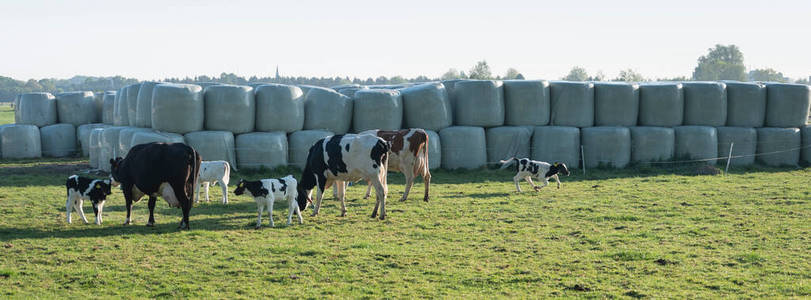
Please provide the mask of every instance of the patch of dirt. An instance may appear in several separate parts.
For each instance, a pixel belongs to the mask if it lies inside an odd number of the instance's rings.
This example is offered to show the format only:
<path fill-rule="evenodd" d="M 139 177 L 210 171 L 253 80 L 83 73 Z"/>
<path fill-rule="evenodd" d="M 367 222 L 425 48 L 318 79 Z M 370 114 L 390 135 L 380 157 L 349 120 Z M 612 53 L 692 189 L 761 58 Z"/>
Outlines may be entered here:
<path fill-rule="evenodd" d="M 85 174 L 93 174 L 103 176 L 107 175 L 106 172 L 95 170 L 90 168 L 89 164 L 83 161 L 76 162 L 55 162 L 43 163 L 32 166 L 20 167 L 0 167 L 0 176 L 7 175 L 43 175 L 74 174 L 80 173 Z"/>
<path fill-rule="evenodd" d="M 710 165 L 704 165 L 696 169 L 696 174 L 699 175 L 717 175 L 721 174 L 721 173 L 720 169 Z"/>

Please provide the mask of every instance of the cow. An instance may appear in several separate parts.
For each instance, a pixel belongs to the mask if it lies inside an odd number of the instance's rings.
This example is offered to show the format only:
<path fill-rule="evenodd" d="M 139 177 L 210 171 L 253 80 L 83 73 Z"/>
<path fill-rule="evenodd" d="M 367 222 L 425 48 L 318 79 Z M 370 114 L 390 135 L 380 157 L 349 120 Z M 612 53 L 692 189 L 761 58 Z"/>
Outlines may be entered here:
<path fill-rule="evenodd" d="M 198 172 L 201 162 L 201 156 L 191 147 L 181 143 L 168 143 L 152 142 L 132 147 L 125 158 L 118 157 L 110 160 L 111 168 L 111 177 L 115 184 L 120 185 L 125 198 L 127 214 L 124 226 L 131 223 L 131 212 L 133 203 L 139 201 L 144 195 L 148 196 L 149 218 L 146 226 L 154 226 L 154 208 L 158 194 L 172 207 L 181 207 L 183 216 L 178 229 L 189 229 L 189 213 L 191 208 L 194 189 L 198 179 Z"/>
<path fill-rule="evenodd" d="M 521 192 L 519 183 L 522 178 L 532 185 L 535 191 L 540 191 L 540 189 L 548 185 L 548 180 L 553 177 L 557 183 L 557 187 L 559 190 L 561 185 L 558 174 L 560 174 L 568 176 L 570 173 L 566 165 L 560 162 L 555 162 L 553 165 L 546 162 L 537 161 L 526 158 L 517 159 L 513 157 L 509 159 L 500 161 L 502 165 L 501 169 L 505 168 L 514 161 L 516 161 L 516 174 L 513 179 L 516 187 L 517 192 Z M 534 177 L 543 181 L 543 186 L 536 186 L 530 177 Z"/>
<path fill-rule="evenodd" d="M 199 175 L 198 183 L 195 187 L 195 203 L 199 202 L 200 194 L 200 185 L 205 186 L 205 196 L 206 202 L 209 202 L 209 189 L 210 185 L 217 184 L 219 185 L 222 191 L 222 203 L 227 205 L 228 201 L 227 186 L 230 180 L 230 164 L 226 161 L 203 161 L 200 166 L 198 177 Z"/>
<path fill-rule="evenodd" d="M 72 223 L 71 213 L 74 208 L 77 211 L 84 222 L 88 223 L 83 210 L 83 200 L 91 200 L 96 219 L 94 224 L 101 225 L 102 221 L 102 211 L 107 196 L 111 194 L 111 184 L 110 180 L 94 179 L 75 175 L 71 175 L 66 181 L 67 194 L 66 209 L 66 213 L 67 223 Z"/>
<path fill-rule="evenodd" d="M 337 183 L 338 189 L 338 197 L 341 203 L 341 217 L 346 214 L 344 181 L 349 182 L 363 180 L 375 187 L 377 199 L 371 218 L 376 218 L 380 207 L 380 220 L 384 220 L 386 216 L 385 203 L 387 191 L 386 177 L 389 145 L 385 140 L 373 135 L 345 134 L 347 135 L 335 135 L 318 140 L 309 150 L 304 170 L 299 181 L 297 201 L 301 210 L 305 210 L 308 203 L 312 203 L 311 194 L 314 188 L 318 188 L 316 201 L 312 216 L 316 216 L 319 211 L 325 188 Z"/>
<path fill-rule="evenodd" d="M 240 180 L 234 192 L 237 195 L 241 195 L 246 192 L 253 197 L 257 205 L 258 215 L 256 229 L 261 228 L 261 218 L 265 207 L 269 212 L 270 226 L 274 227 L 273 215 L 272 217 L 274 203 L 276 199 L 287 201 L 289 210 L 287 223 L 288 227 L 292 222 L 292 217 L 295 212 L 298 216 L 299 223 L 302 224 L 303 220 L 300 209 L 297 203 L 297 182 L 291 174 L 285 177 L 276 179 L 264 179 L 256 181 L 247 181 L 243 179 Z"/>
<path fill-rule="evenodd" d="M 428 163 L 428 134 L 422 129 L 405 129 L 396 131 L 370 130 L 364 131 L 358 134 L 370 134 L 375 135 L 385 140 L 391 144 L 388 165 L 388 171 L 401 171 L 405 176 L 405 191 L 400 201 L 405 201 L 414 182 L 418 176 L 422 176 L 425 188 L 424 197 L 425 202 L 429 202 L 429 189 L 431 176 Z M 364 199 L 369 198 L 372 186 L 368 184 Z"/>

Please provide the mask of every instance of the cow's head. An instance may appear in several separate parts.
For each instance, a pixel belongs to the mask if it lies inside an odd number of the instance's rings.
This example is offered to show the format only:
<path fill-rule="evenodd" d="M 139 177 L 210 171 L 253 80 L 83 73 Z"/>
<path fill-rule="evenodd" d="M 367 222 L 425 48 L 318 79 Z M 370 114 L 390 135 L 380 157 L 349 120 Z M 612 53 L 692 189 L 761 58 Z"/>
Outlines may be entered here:
<path fill-rule="evenodd" d="M 119 186 L 120 184 L 121 176 L 121 164 L 124 158 L 118 157 L 114 159 L 110 159 L 111 170 L 110 177 L 111 184 L 114 186 Z"/>
<path fill-rule="evenodd" d="M 97 220 L 97 224 L 100 224 L 100 216 L 102 209 L 107 196 L 111 194 L 111 180 L 102 180 L 96 182 L 92 188 L 94 190 L 90 193 L 91 195 L 90 200 L 91 200 L 95 216 Z"/>
<path fill-rule="evenodd" d="M 246 187 L 245 184 L 245 180 L 241 178 L 237 185 L 237 187 L 234 191 L 234 194 L 237 195 L 242 195 L 244 192 Z"/>
<path fill-rule="evenodd" d="M 297 195 L 296 200 L 299 206 L 300 211 L 305 211 L 308 206 L 308 205 L 312 203 L 311 195 L 312 189 L 308 190 L 304 189 L 301 185 L 297 185 Z"/>
<path fill-rule="evenodd" d="M 570 173 L 565 163 L 559 162 L 555 162 L 550 169 L 553 169 L 557 171 L 557 173 L 568 176 L 570 175 Z"/>

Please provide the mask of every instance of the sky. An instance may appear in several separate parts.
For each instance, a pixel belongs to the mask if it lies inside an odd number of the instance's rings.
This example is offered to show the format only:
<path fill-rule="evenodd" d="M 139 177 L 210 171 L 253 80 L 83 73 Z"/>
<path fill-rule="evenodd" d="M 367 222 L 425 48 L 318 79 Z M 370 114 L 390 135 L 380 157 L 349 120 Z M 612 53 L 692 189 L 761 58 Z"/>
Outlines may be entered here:
<path fill-rule="evenodd" d="M 811 70 L 811 1 L 557 1 L 304 1 L 205 1 L 114 1 L 0 0 L 0 75 L 22 80 L 45 78 L 68 78 L 74 75 L 101 76 L 118 75 L 146 80 L 202 75 L 217 76 L 223 72 L 246 76 L 273 76 L 277 65 L 282 76 L 346 76 L 363 78 L 383 76 L 438 77 L 451 68 L 467 72 L 477 61 L 486 60 L 495 74 L 504 74 L 508 67 L 515 68 L 529 79 L 560 79 L 574 66 L 584 67 L 591 75 L 599 71 L 613 79 L 622 70 L 630 68 L 649 78 L 690 77 L 699 57 L 716 44 L 735 44 L 742 50 L 747 68 L 773 68 L 792 78 L 808 78 Z"/>

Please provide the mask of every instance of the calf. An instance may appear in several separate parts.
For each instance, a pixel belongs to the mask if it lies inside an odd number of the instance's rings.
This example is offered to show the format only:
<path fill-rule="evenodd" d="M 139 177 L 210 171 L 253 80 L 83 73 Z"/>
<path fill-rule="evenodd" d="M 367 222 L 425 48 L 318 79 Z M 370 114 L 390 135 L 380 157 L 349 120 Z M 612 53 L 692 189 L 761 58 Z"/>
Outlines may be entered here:
<path fill-rule="evenodd" d="M 179 229 L 189 229 L 189 213 L 192 206 L 193 191 L 198 179 L 198 172 L 201 162 L 200 155 L 191 147 L 181 143 L 154 143 L 140 144 L 132 147 L 125 158 L 110 159 L 111 169 L 111 176 L 114 182 L 120 185 L 125 198 L 127 211 L 125 225 L 131 224 L 131 211 L 133 203 L 138 201 L 146 194 L 149 198 L 149 218 L 147 226 L 154 226 L 154 209 L 157 196 L 161 195 L 171 207 L 181 207 L 183 215 Z"/>
<path fill-rule="evenodd" d="M 549 178 L 555 178 L 558 190 L 561 186 L 558 174 L 562 174 L 567 176 L 570 174 L 568 168 L 564 163 L 558 162 L 551 164 L 544 162 L 531 160 L 527 158 L 517 159 L 513 157 L 507 160 L 501 160 L 502 165 L 501 170 L 514 161 L 517 161 L 516 170 L 517 174 L 513 177 L 517 192 L 521 192 L 519 181 L 525 178 L 527 182 L 531 184 L 536 191 L 540 191 L 540 189 L 548 185 Z M 534 177 L 540 180 L 543 180 L 543 186 L 536 186 L 530 177 Z"/>
<path fill-rule="evenodd" d="M 386 219 L 385 201 L 387 192 L 386 176 L 389 146 L 386 141 L 376 136 L 366 134 L 362 135 L 348 134 L 330 136 L 317 141 L 310 149 L 298 188 L 298 194 L 297 201 L 301 210 L 306 209 L 307 204 L 312 202 L 311 195 L 313 188 L 318 187 L 316 204 L 312 214 L 314 216 L 318 214 L 323 196 L 324 188 L 337 184 L 338 189 L 338 197 L 341 202 L 341 217 L 346 214 L 344 181 L 350 182 L 364 180 L 375 187 L 377 199 L 372 218 L 376 218 L 380 207 L 380 220 Z"/>
<path fill-rule="evenodd" d="M 66 209 L 67 223 L 72 223 L 71 214 L 73 208 L 77 211 L 85 223 L 89 223 L 83 211 L 83 200 L 91 200 L 95 216 L 95 224 L 101 225 L 102 221 L 102 212 L 106 196 L 111 194 L 111 184 L 109 180 L 94 179 L 83 177 L 76 175 L 72 175 L 66 180 L 67 196 Z"/>
<path fill-rule="evenodd" d="M 397 131 L 369 130 L 359 133 L 376 135 L 390 143 L 390 154 L 388 162 L 388 171 L 399 171 L 403 173 L 405 177 L 405 191 L 400 201 L 405 201 L 412 186 L 415 180 L 418 176 L 422 176 L 424 183 L 424 201 L 429 201 L 429 189 L 431 176 L 428 164 L 428 134 L 422 129 L 405 129 Z M 371 187 L 369 183 L 364 199 L 370 197 Z"/>
<path fill-rule="evenodd" d="M 300 208 L 297 202 L 297 182 L 291 174 L 285 177 L 277 179 L 264 179 L 257 181 L 252 181 L 240 180 L 234 193 L 237 195 L 241 195 L 246 192 L 254 198 L 258 208 L 258 217 L 256 227 L 258 230 L 261 226 L 261 218 L 265 207 L 268 211 L 270 220 L 270 226 L 274 228 L 273 213 L 273 208 L 275 199 L 287 200 L 289 209 L 287 225 L 292 224 L 292 216 L 294 212 L 298 215 L 299 223 L 303 224 Z"/>
<path fill-rule="evenodd" d="M 227 186 L 230 180 L 230 164 L 226 161 L 203 161 L 200 166 L 198 184 L 195 185 L 195 203 L 199 202 L 200 184 L 205 185 L 205 190 L 206 202 L 209 202 L 209 187 L 213 184 L 217 184 L 221 187 L 222 193 L 222 204 L 228 204 L 227 190 Z"/>

